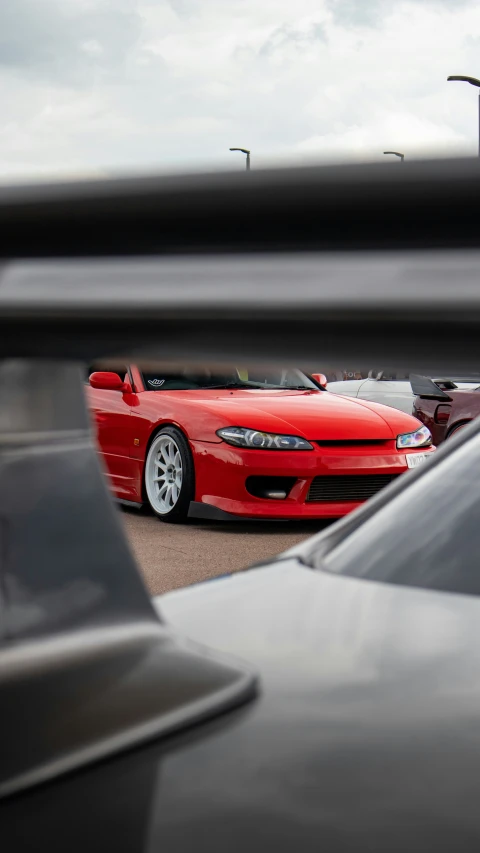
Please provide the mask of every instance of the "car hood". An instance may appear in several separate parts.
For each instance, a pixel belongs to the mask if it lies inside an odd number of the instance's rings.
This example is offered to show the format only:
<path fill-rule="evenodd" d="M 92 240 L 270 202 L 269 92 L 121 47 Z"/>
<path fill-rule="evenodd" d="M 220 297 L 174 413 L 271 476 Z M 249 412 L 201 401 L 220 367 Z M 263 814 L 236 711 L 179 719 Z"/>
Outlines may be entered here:
<path fill-rule="evenodd" d="M 415 430 L 419 422 L 413 417 L 383 405 L 323 392 L 268 391 L 252 389 L 251 390 L 212 392 L 199 391 L 191 392 L 175 392 L 175 397 L 181 395 L 182 407 L 186 405 L 194 409 L 189 434 L 191 438 L 211 440 L 217 429 L 226 426 L 241 426 L 267 432 L 300 435 L 310 440 L 391 439 L 400 433 Z"/>

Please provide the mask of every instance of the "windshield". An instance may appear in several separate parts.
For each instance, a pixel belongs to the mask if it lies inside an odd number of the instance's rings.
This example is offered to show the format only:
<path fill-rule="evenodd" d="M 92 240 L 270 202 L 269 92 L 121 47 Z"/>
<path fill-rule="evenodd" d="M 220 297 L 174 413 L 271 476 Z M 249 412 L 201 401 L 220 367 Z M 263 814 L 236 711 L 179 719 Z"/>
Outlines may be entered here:
<path fill-rule="evenodd" d="M 157 391 L 234 388 L 243 389 L 258 389 L 283 390 L 287 389 L 304 390 L 320 390 L 316 384 L 297 368 L 281 368 L 271 369 L 234 367 L 229 370 L 219 371 L 207 368 L 201 368 L 197 366 L 185 366 L 171 370 L 160 369 L 154 372 L 142 372 L 145 390 Z"/>

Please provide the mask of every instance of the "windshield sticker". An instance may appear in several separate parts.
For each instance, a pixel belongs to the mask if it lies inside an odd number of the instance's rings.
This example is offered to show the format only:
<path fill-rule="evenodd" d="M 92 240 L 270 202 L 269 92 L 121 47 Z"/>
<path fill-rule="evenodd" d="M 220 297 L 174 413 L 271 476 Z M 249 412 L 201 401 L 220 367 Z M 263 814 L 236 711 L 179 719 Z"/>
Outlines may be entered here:
<path fill-rule="evenodd" d="M 148 380 L 148 384 L 152 387 L 154 388 L 158 388 L 162 386 L 164 384 L 165 380 L 166 379 L 158 379 L 156 378 L 152 380 Z"/>

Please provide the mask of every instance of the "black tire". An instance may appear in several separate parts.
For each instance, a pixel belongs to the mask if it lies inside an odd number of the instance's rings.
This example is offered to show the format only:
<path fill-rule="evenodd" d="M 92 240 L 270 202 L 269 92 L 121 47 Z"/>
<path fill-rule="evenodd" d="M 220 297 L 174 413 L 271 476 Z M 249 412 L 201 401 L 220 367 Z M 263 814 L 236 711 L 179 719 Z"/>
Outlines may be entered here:
<path fill-rule="evenodd" d="M 173 523 L 183 523 L 187 522 L 190 503 L 194 498 L 195 484 L 195 476 L 193 459 L 187 440 L 181 431 L 171 426 L 166 426 L 158 431 L 153 437 L 145 460 L 144 477 L 144 489 L 148 504 L 155 515 L 164 522 Z"/>
<path fill-rule="evenodd" d="M 469 422 L 467 422 L 458 425 L 452 428 L 452 429 L 448 434 L 447 439 L 449 439 L 459 432 L 461 430 L 467 426 Z"/>

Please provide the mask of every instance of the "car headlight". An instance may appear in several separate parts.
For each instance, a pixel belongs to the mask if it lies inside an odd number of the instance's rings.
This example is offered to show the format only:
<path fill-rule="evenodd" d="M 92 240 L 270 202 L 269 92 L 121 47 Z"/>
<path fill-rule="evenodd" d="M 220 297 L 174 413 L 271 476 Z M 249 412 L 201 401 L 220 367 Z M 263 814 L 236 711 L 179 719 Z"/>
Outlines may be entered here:
<path fill-rule="evenodd" d="M 428 428 L 424 426 L 421 426 L 416 431 L 409 433 L 397 435 L 396 448 L 400 450 L 411 448 L 416 448 L 428 446 L 432 445 L 432 436 Z"/>
<path fill-rule="evenodd" d="M 229 444 L 240 447 L 258 449 L 281 450 L 313 450 L 313 446 L 306 440 L 300 437 L 296 436 L 273 434 L 258 431 L 251 429 L 236 427 L 227 427 L 218 430 L 216 434 Z"/>

